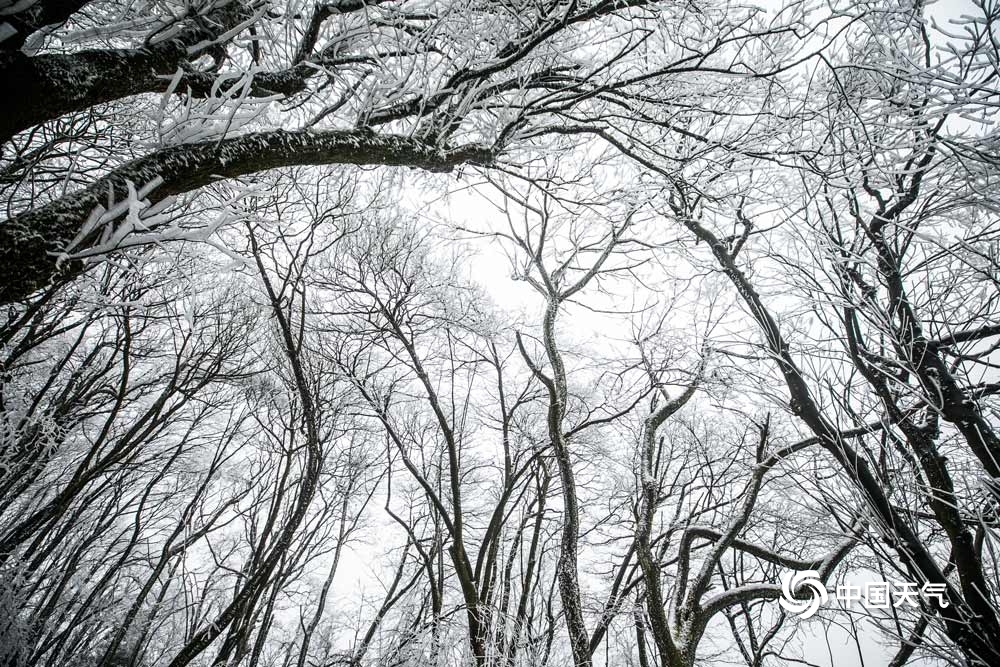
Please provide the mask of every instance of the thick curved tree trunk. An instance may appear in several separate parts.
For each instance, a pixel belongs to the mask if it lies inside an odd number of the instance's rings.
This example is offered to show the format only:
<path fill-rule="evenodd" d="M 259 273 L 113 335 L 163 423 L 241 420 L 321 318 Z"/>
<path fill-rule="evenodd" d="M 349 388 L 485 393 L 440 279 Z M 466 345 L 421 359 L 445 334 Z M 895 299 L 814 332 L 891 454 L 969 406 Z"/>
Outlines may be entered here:
<path fill-rule="evenodd" d="M 171 196 L 191 191 L 217 181 L 287 166 L 333 164 L 407 166 L 441 173 L 464 163 L 487 164 L 492 160 L 492 152 L 486 147 L 474 145 L 443 149 L 409 137 L 379 135 L 362 131 L 333 131 L 319 132 L 274 130 L 224 139 L 168 147 L 128 163 L 89 187 L 14 217 L 0 224 L 0 264 L 6 267 L 10 277 L 0 285 L 0 305 L 24 299 L 45 286 L 57 275 L 73 275 L 82 269 L 82 263 L 66 259 L 66 253 L 85 252 L 98 246 L 106 225 L 114 227 L 121 216 L 127 212 L 129 191 L 149 190 L 148 200 L 155 203 Z M 92 216 L 106 208 L 110 199 L 117 204 L 107 222 L 94 224 Z"/>

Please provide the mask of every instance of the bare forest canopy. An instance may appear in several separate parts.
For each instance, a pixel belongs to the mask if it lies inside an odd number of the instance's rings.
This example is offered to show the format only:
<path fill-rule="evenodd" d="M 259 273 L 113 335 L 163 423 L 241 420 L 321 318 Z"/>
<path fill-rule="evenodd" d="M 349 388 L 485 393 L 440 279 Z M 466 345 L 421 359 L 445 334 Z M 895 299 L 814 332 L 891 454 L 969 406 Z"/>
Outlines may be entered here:
<path fill-rule="evenodd" d="M 0 438 L 0 667 L 319 667 L 852 665 L 1000 666 L 1000 0 L 812 0 L 742 4 L 721 0 L 0 0 Z M 809 619 L 793 610 L 821 592 L 871 578 L 936 592 L 883 608 L 831 599 Z"/>

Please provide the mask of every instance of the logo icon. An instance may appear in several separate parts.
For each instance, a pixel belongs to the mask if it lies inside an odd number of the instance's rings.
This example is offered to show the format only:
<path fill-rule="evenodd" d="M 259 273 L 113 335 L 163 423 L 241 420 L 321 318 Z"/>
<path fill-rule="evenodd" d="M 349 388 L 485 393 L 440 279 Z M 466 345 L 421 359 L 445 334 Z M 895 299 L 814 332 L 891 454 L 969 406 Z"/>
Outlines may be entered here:
<path fill-rule="evenodd" d="M 798 614 L 804 619 L 812 617 L 822 605 L 826 604 L 828 600 L 828 593 L 824 584 L 821 580 L 817 571 L 813 570 L 795 572 L 787 572 L 782 575 L 781 580 L 782 597 L 779 601 L 780 605 L 787 611 Z M 809 599 L 796 598 L 795 594 L 804 588 L 811 590 Z"/>

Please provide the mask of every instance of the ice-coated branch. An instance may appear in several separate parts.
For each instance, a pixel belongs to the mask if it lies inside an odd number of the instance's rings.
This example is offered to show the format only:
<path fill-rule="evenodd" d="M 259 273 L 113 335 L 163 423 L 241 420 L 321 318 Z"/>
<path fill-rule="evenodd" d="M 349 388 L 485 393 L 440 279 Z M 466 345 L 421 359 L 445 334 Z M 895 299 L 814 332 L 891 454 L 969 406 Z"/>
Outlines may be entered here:
<path fill-rule="evenodd" d="M 466 145 L 446 150 L 405 136 L 376 134 L 362 131 L 332 131 L 318 132 L 274 130 L 221 140 L 177 145 L 159 150 L 123 166 L 89 187 L 9 219 L 0 226 L 0 262 L 10 273 L 0 289 L 0 303 L 9 303 L 26 298 L 34 291 L 46 286 L 57 273 L 57 258 L 72 241 L 77 249 L 86 248 L 87 239 L 78 239 L 80 230 L 95 208 L 106 205 L 110 199 L 118 203 L 127 197 L 129 184 L 145 184 L 161 178 L 161 184 L 148 195 L 153 203 L 170 196 L 185 193 L 220 180 L 287 166 L 340 164 L 406 166 L 444 173 L 461 164 L 489 164 L 494 157 L 490 148 L 479 145 Z M 80 269 L 70 264 L 65 269 L 71 273 Z"/>
<path fill-rule="evenodd" d="M 702 606 L 702 613 L 706 622 L 715 614 L 732 605 L 756 599 L 774 599 L 781 596 L 781 587 L 774 584 L 751 584 L 734 588 L 709 598 Z M 822 558 L 811 562 L 803 561 L 803 564 L 808 565 L 807 569 L 814 569 L 818 572 L 820 581 L 826 582 L 832 574 L 836 568 L 858 543 L 857 538 L 853 535 L 839 544 L 829 553 Z"/>
<path fill-rule="evenodd" d="M 216 77 L 212 74 L 207 82 L 196 76 L 190 61 L 211 48 L 219 37 L 258 18 L 263 9 L 239 2 L 230 2 L 208 12 L 198 20 L 183 21 L 164 28 L 160 34 L 154 33 L 140 48 L 113 48 L 91 49 L 68 53 L 46 53 L 30 56 L 20 51 L 0 52 L 0 87 L 17 93 L 6 98 L 4 114 L 0 114 L 0 142 L 5 142 L 21 131 L 72 112 L 85 110 L 96 105 L 140 94 L 166 91 L 172 77 L 179 69 L 191 75 L 182 90 L 190 86 L 194 94 L 203 94 L 209 90 Z M 257 94 L 273 94 L 263 89 L 280 89 L 289 85 L 289 75 L 262 75 L 256 81 Z"/>
<path fill-rule="evenodd" d="M 24 6 L 24 3 L 15 3 L 14 7 L 7 7 L 10 12 L 0 18 L 0 52 L 5 51 L 11 52 L 21 49 L 29 37 L 45 28 L 63 23 L 71 16 L 90 2 L 90 0 L 37 0 Z M 11 11 L 19 7 L 24 7 L 19 11 Z"/>

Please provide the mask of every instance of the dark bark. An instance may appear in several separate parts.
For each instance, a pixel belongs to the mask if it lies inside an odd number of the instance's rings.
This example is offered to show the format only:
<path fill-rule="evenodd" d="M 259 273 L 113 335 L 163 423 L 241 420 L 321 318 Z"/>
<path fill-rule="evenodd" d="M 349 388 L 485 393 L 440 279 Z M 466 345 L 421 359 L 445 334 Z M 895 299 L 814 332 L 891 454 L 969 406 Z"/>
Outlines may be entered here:
<path fill-rule="evenodd" d="M 655 558 L 652 547 L 652 528 L 661 490 L 655 465 L 656 438 L 658 429 L 694 395 L 697 385 L 696 381 L 679 397 L 663 406 L 647 418 L 644 425 L 641 456 L 641 484 L 636 537 L 636 554 L 644 577 L 650 630 L 662 661 L 666 664 L 681 661 L 682 648 L 673 641 L 660 575 L 660 564 Z M 637 625 L 637 631 L 642 629 Z"/>
<path fill-rule="evenodd" d="M 218 37 L 254 16 L 251 5 L 234 0 L 195 19 L 187 19 L 187 25 L 168 39 L 137 48 L 91 49 L 69 53 L 52 53 L 30 56 L 18 50 L 17 35 L 0 42 L 0 88 L 18 92 L 6 99 L 4 113 L 0 115 L 0 143 L 6 142 L 19 132 L 70 113 L 83 111 L 97 105 L 145 93 L 158 93 L 168 90 L 177 72 L 182 71 L 175 91 L 199 97 L 208 97 L 220 74 L 216 67 L 206 71 L 192 66 L 191 61 L 208 49 L 217 63 L 225 58 L 226 44 L 214 45 Z M 313 54 L 322 24 L 332 16 L 362 10 L 367 6 L 386 1 L 342 0 L 317 6 L 296 53 L 295 60 L 287 68 L 254 73 L 249 92 L 250 97 L 278 95 L 289 97 L 305 90 L 309 79 L 317 74 L 320 65 L 327 68 L 336 67 L 339 62 L 323 51 Z M 59 2 L 39 3 L 15 17 L 7 17 L 7 22 L 20 31 L 17 16 L 40 15 L 31 22 L 59 23 L 85 3 L 77 0 Z M 204 49 L 192 52 L 191 48 L 206 45 Z"/>
<path fill-rule="evenodd" d="M 693 219 L 684 216 L 682 221 L 699 239 L 707 243 L 727 276 L 737 289 L 755 319 L 761 327 L 789 390 L 791 411 L 820 439 L 820 445 L 828 451 L 856 483 L 879 522 L 885 540 L 900 556 L 901 560 L 917 581 L 944 585 L 949 605 L 936 605 L 935 610 L 942 620 L 947 634 L 974 665 L 1000 664 L 1000 634 L 997 630 L 997 615 L 992 611 L 987 615 L 978 614 L 948 580 L 911 525 L 891 504 L 880 481 L 864 458 L 840 437 L 833 425 L 829 423 L 816 403 L 801 372 L 795 363 L 777 324 L 745 274 L 740 270 L 723 242 Z"/>
<path fill-rule="evenodd" d="M 20 50 L 31 35 L 46 27 L 62 24 L 91 0 L 39 0 L 22 11 L 2 17 L 0 25 L 6 24 L 15 32 L 6 38 L 0 38 L 0 51 L 15 51 Z"/>
<path fill-rule="evenodd" d="M 866 226 L 858 219 L 877 256 L 878 277 L 884 287 L 891 346 L 901 367 L 910 368 L 920 384 L 926 402 L 931 406 L 933 417 L 929 426 L 919 425 L 897 405 L 898 399 L 888 383 L 889 373 L 872 365 L 877 356 L 866 350 L 855 308 L 846 309 L 844 319 L 852 361 L 876 391 L 891 421 L 899 426 L 932 491 L 927 496 L 927 503 L 949 540 L 963 595 L 989 637 L 1000 646 L 1000 626 L 981 559 L 972 534 L 961 517 L 958 500 L 947 460 L 936 445 L 938 416 L 951 423 L 962 435 L 992 481 L 994 492 L 1000 472 L 1000 440 L 970 393 L 963 389 L 942 356 L 938 345 L 929 342 L 904 280 L 904 244 L 897 243 L 889 235 L 908 208 L 915 204 L 919 196 L 923 178 L 936 152 L 931 147 L 916 162 L 915 173 L 891 207 L 878 198 L 878 211 Z M 849 296 L 851 283 L 864 282 L 853 273 L 844 271 L 844 293 Z M 870 304 L 876 293 L 865 285 L 861 303 Z M 920 217 L 903 225 L 907 235 L 921 223 Z M 990 335 L 996 328 L 986 327 L 965 336 Z M 963 338 L 957 335 L 950 342 L 958 342 Z"/>
<path fill-rule="evenodd" d="M 903 280 L 900 258 L 885 236 L 886 227 L 896 219 L 895 208 L 876 217 L 869 229 L 869 235 L 878 254 L 879 271 L 888 293 L 890 314 L 894 317 L 894 341 L 899 358 L 914 370 L 925 394 L 936 410 L 962 434 L 970 448 L 994 482 L 1000 477 L 1000 440 L 992 426 L 982 413 L 974 397 L 963 390 L 943 358 L 938 347 L 929 343 L 912 305 Z M 915 179 L 914 188 L 919 188 L 919 180 Z"/>
<path fill-rule="evenodd" d="M 555 325 L 560 305 L 558 300 L 552 299 L 547 307 L 543 323 L 543 338 L 547 355 L 552 369 L 552 378 L 549 388 L 550 393 L 547 420 L 550 440 L 553 446 L 561 484 L 564 508 L 557 573 L 560 595 L 572 649 L 574 664 L 578 667 L 589 667 L 592 663 L 589 648 L 589 635 L 584 618 L 578 574 L 578 559 L 580 524 L 580 513 L 574 471 L 568 443 L 563 435 L 563 422 L 567 408 L 568 390 L 566 373 L 555 337 Z"/>
<path fill-rule="evenodd" d="M 194 72 L 188 61 L 192 56 L 190 48 L 201 43 L 209 44 L 219 35 L 235 27 L 252 16 L 251 8 L 238 2 L 231 2 L 208 13 L 199 20 L 191 20 L 171 38 L 135 49 L 93 49 L 70 53 L 54 53 L 30 56 L 18 51 L 0 51 L 0 85 L 5 90 L 18 92 L 6 98 L 4 114 L 0 114 L 0 143 L 5 142 L 21 131 L 72 112 L 85 110 L 96 105 L 146 92 L 164 91 L 178 68 Z M 188 84 L 204 90 L 204 83 L 195 78 Z"/>
<path fill-rule="evenodd" d="M 168 90 L 179 67 L 182 73 L 175 89 L 178 93 L 190 93 L 196 97 L 209 97 L 219 73 L 193 71 L 187 65 L 186 49 L 182 43 L 172 42 L 164 46 L 135 49 L 97 49 L 68 54 L 47 54 L 30 57 L 18 52 L 0 55 L 0 84 L 4 89 L 18 92 L 6 98 L 4 114 L 0 114 L 0 143 L 8 141 L 19 132 L 70 113 L 82 111 L 94 106 L 145 93 L 160 93 Z M 305 64 L 299 64 L 284 70 L 255 73 L 250 88 L 250 96 L 255 97 L 274 95 L 291 96 L 305 89 L 308 78 L 317 70 Z"/>
<path fill-rule="evenodd" d="M 332 131 L 320 132 L 275 130 L 221 140 L 170 146 L 128 163 L 89 187 L 14 217 L 0 225 L 0 264 L 8 272 L 0 288 L 0 303 L 5 304 L 25 299 L 59 275 L 72 275 L 84 269 L 80 262 L 57 263 L 57 258 L 77 236 L 94 208 L 108 203 L 109 193 L 117 203 L 127 196 L 129 182 L 139 188 L 159 178 L 163 181 L 151 191 L 151 202 L 190 191 L 220 180 L 287 166 L 342 164 L 407 166 L 443 173 L 462 163 L 487 164 L 493 159 L 489 148 L 472 145 L 445 150 L 404 136 L 385 136 L 363 131 Z M 81 250 L 93 245 L 101 231 L 93 233 L 74 247 Z"/>
<path fill-rule="evenodd" d="M 251 557 L 256 566 L 228 605 L 209 623 L 200 628 L 170 662 L 170 667 L 183 667 L 191 663 L 234 623 L 247 614 L 268 586 L 273 583 L 273 577 L 280 564 L 287 556 L 319 488 L 324 456 L 323 447 L 325 443 L 321 425 L 321 411 L 314 399 L 313 388 L 301 359 L 291 319 L 284 309 L 264 266 L 259 245 L 251 231 L 250 236 L 252 252 L 275 319 L 278 324 L 283 351 L 291 371 L 295 393 L 301 405 L 301 429 L 305 438 L 303 466 L 288 516 L 277 530 L 269 553 L 262 555 L 263 538 Z"/>

